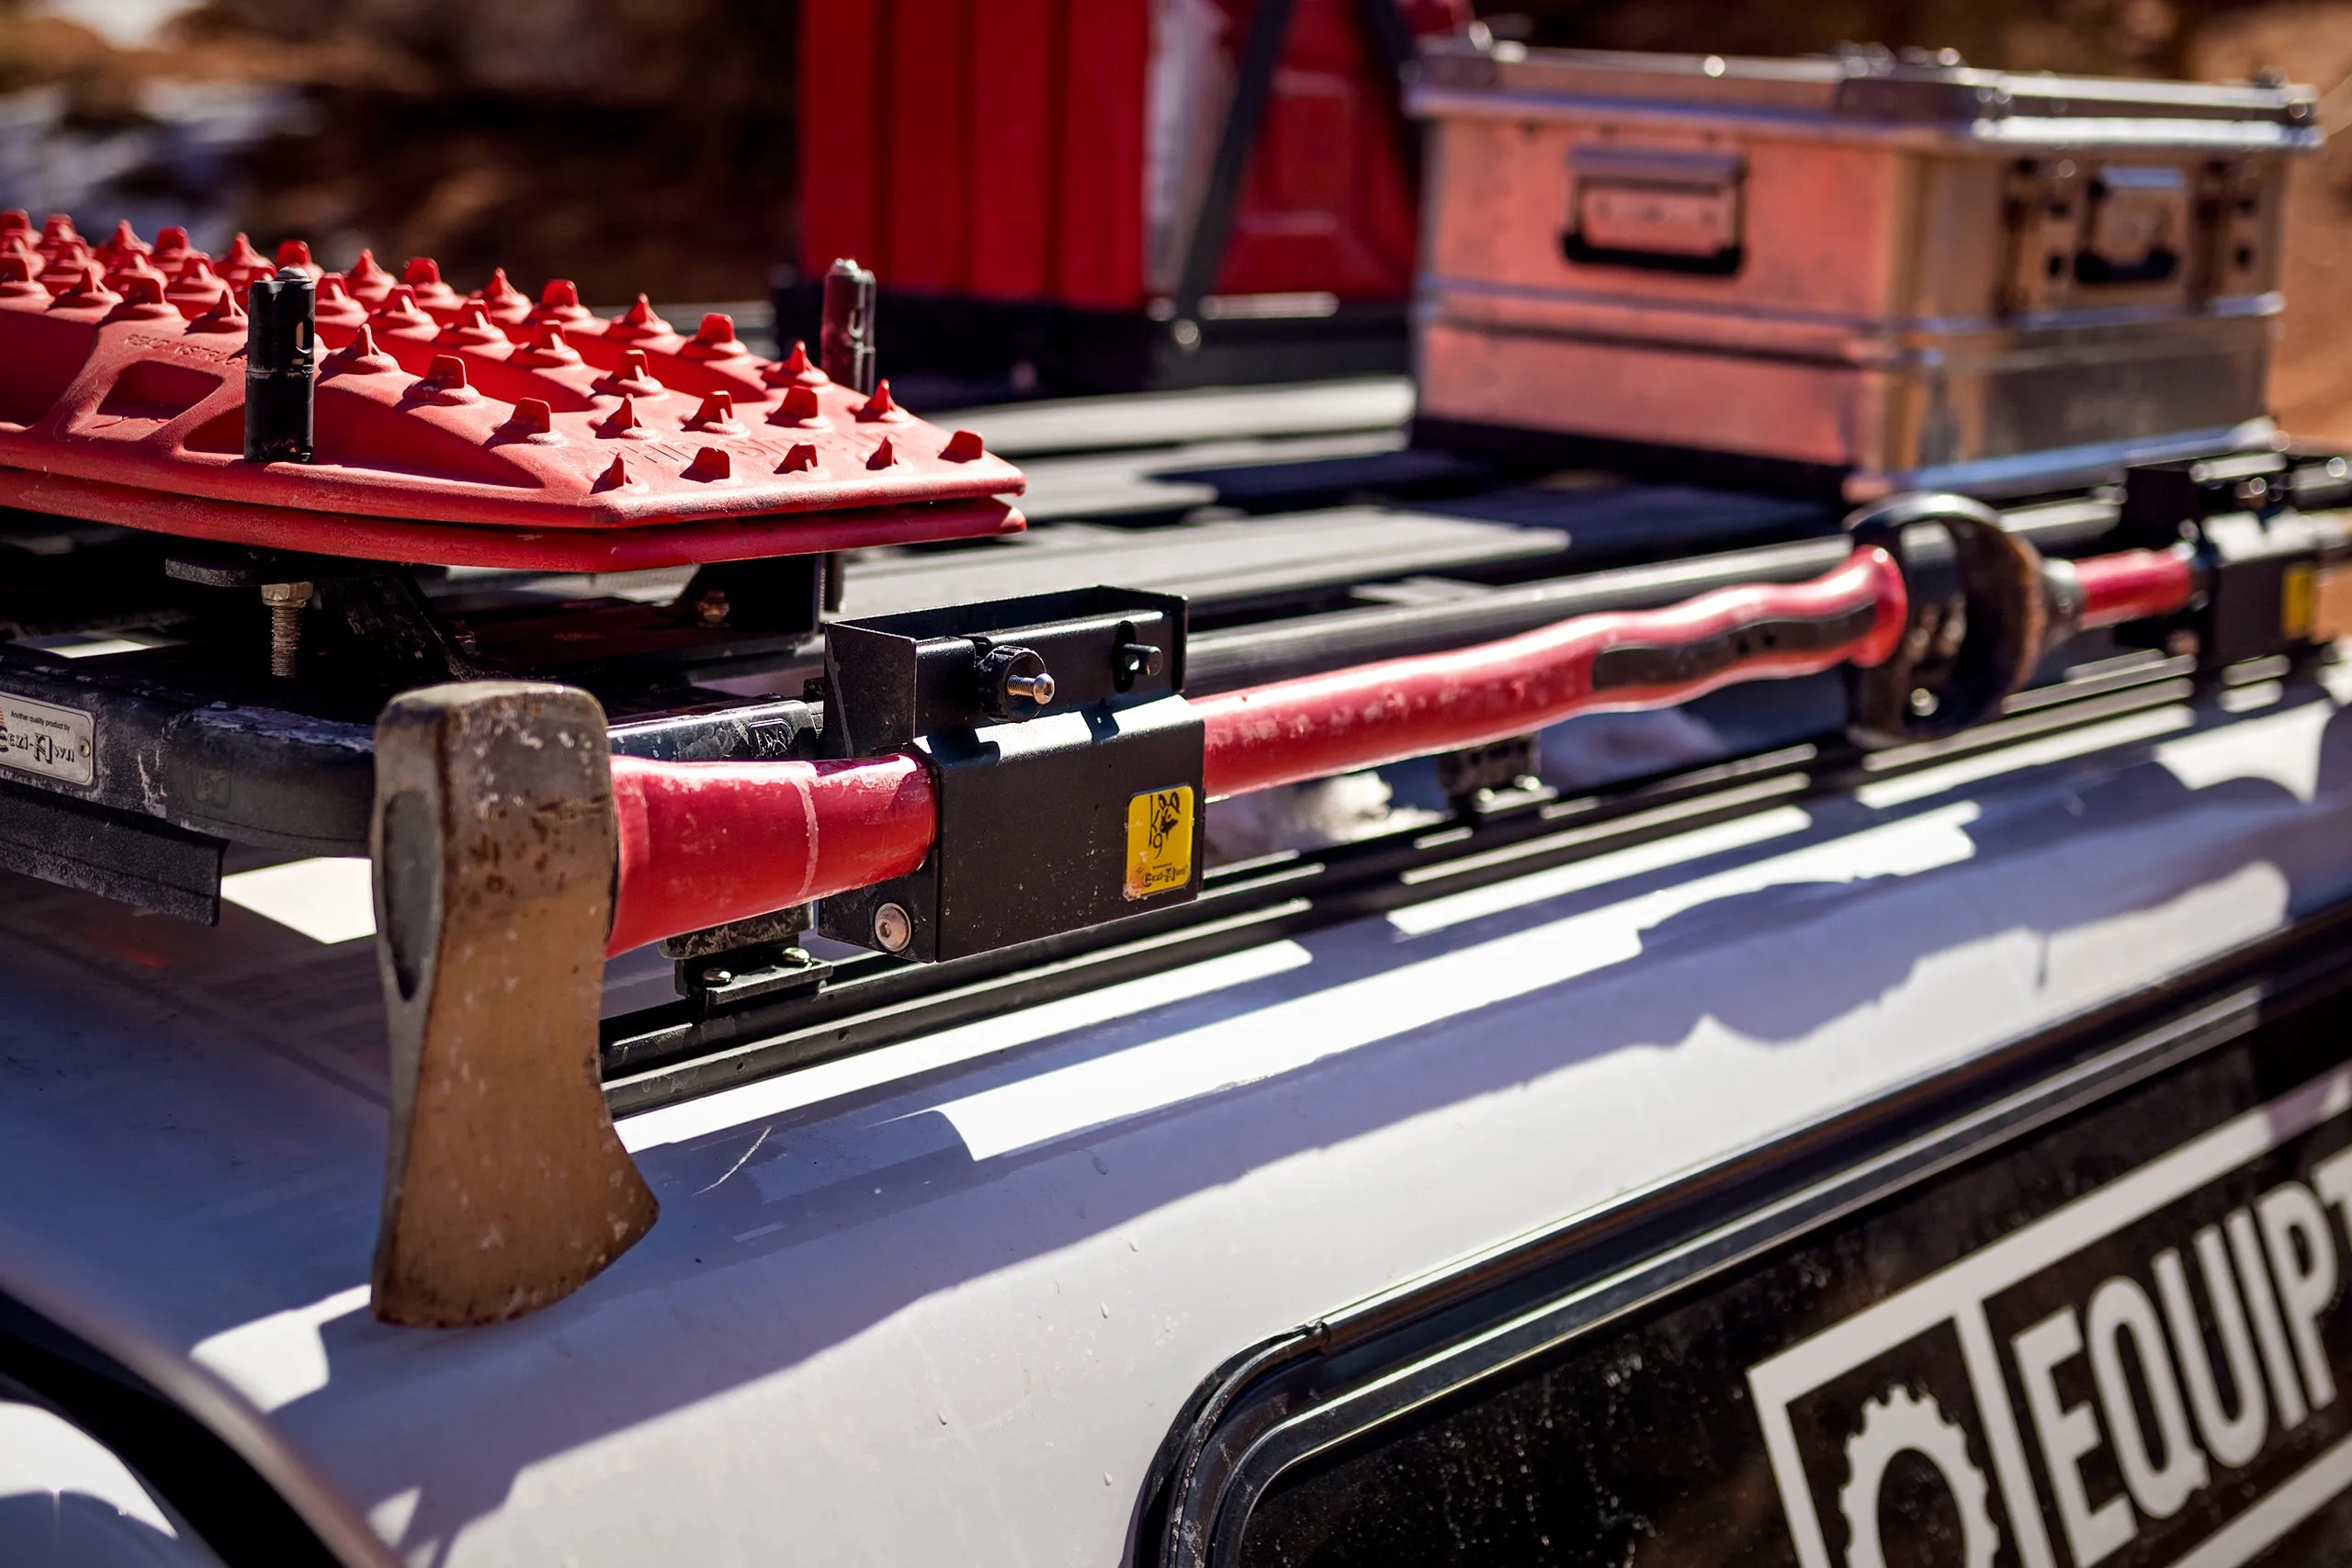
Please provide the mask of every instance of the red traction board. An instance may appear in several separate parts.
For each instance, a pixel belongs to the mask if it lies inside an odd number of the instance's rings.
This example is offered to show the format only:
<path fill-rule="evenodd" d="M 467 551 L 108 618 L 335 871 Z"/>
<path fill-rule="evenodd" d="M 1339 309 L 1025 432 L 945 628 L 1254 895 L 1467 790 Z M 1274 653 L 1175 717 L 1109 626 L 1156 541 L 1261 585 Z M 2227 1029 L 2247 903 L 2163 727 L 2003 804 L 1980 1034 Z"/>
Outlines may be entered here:
<path fill-rule="evenodd" d="M 585 311 L 566 283 L 552 284 L 537 308 L 496 276 L 486 292 L 458 298 L 424 261 L 370 307 L 354 293 L 389 277 L 371 263 L 320 279 L 312 461 L 253 463 L 243 457 L 245 329 L 234 272 L 217 279 L 202 257 L 182 251 L 175 279 L 118 239 L 95 254 L 58 219 L 40 236 L 0 219 L 0 503 L 225 542 L 424 564 L 571 570 L 665 566 L 1017 531 L 1021 472 L 965 431 L 951 434 L 895 407 L 886 384 L 870 399 L 831 382 L 799 353 L 781 364 L 750 354 L 718 313 L 683 337 L 640 301 L 616 320 Z"/>

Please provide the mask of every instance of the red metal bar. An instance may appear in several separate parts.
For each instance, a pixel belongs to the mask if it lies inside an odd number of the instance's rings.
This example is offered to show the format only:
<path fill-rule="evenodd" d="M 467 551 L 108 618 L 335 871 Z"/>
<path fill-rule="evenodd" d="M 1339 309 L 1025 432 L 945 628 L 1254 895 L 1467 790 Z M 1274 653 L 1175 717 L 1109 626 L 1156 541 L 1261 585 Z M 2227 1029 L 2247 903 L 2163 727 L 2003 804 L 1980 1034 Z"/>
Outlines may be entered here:
<path fill-rule="evenodd" d="M 936 805 L 931 779 L 918 758 L 904 754 L 856 761 L 665 763 L 616 755 L 612 765 L 619 838 L 619 870 L 608 953 L 616 954 L 662 938 L 753 917 L 903 874 L 922 864 L 936 833 Z"/>
<path fill-rule="evenodd" d="M 885 165 L 888 155 L 888 77 L 884 65 L 882 0 L 823 0 L 800 6 L 796 122 L 798 128 L 798 209 L 801 232 L 800 260 L 804 276 L 819 278 L 836 257 L 879 259 Z"/>
<path fill-rule="evenodd" d="M 2165 550 L 2134 549 L 2077 560 L 2071 565 L 2083 594 L 2083 608 L 2077 620 L 2080 629 L 2095 629 L 2187 609 L 2198 588 L 2192 551 L 2186 544 Z"/>
<path fill-rule="evenodd" d="M 1281 60 L 1214 288 L 1219 295 L 1326 290 L 1343 299 L 1402 299 L 1410 294 L 1416 237 L 1413 177 L 1398 131 L 1399 87 L 1364 28 L 1361 0 L 1295 0 Z M 1253 0 L 1227 0 L 1226 48 L 1238 51 L 1258 6 Z"/>
<path fill-rule="evenodd" d="M 1206 795 L 1214 798 L 1381 765 L 1407 758 L 1481 745 L 1534 730 L 1577 713 L 1659 707 L 1736 681 L 1803 675 L 1851 662 L 1869 667 L 1892 654 L 1904 626 L 1908 603 L 1899 570 L 1883 549 L 1859 549 L 1838 569 L 1804 583 L 1722 589 L 1665 610 L 1590 615 L 1511 638 L 1440 654 L 1396 660 L 1204 698 L 1195 705 L 1206 723 Z M 1866 633 L 1843 642 L 1795 650 L 1759 647 L 1734 663 L 1681 680 L 1594 690 L 1595 662 L 1611 649 L 1692 643 L 1720 637 L 1757 622 L 1824 620 L 1874 607 Z"/>
<path fill-rule="evenodd" d="M 967 214 L 975 201 L 967 151 L 971 134 L 967 108 L 970 0 L 892 0 L 888 11 L 885 60 L 890 81 L 890 120 L 878 274 L 893 288 L 935 294 L 960 293 L 967 284 Z"/>
<path fill-rule="evenodd" d="M 1072 0 L 1066 7 L 1061 61 L 1064 73 L 1057 133 L 1059 240 L 1057 266 L 1059 299 L 1082 309 L 1130 310 L 1143 303 L 1148 105 L 1150 75 L 1151 6 L 1147 0 Z"/>
<path fill-rule="evenodd" d="M 975 0 L 970 17 L 968 177 L 967 206 L 969 291 L 979 298 L 1038 301 L 1051 296 L 1056 225 L 1054 125 L 1061 81 L 1060 0 Z"/>

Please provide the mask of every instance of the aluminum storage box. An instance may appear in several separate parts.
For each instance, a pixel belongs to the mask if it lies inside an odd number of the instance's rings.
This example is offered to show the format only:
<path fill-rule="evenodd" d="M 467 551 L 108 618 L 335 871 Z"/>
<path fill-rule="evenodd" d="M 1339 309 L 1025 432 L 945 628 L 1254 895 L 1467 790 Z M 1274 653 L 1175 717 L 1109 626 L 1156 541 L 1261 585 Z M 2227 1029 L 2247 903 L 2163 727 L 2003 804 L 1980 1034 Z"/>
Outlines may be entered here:
<path fill-rule="evenodd" d="M 1421 54 L 1408 102 L 1429 125 L 1425 227 L 1415 327 L 1422 440 L 1494 449 L 1537 447 L 1623 462 L 1706 454 L 1715 472 L 1865 498 L 1912 485 L 2008 495 L 2098 480 L 2128 458 L 2206 454 L 2269 441 L 2265 381 L 2278 315 L 2281 217 L 2289 157 L 2321 143 L 2311 92 L 2278 84 L 2216 85 L 2007 73 L 1876 51 L 1785 61 L 1554 51 L 1451 39 Z"/>

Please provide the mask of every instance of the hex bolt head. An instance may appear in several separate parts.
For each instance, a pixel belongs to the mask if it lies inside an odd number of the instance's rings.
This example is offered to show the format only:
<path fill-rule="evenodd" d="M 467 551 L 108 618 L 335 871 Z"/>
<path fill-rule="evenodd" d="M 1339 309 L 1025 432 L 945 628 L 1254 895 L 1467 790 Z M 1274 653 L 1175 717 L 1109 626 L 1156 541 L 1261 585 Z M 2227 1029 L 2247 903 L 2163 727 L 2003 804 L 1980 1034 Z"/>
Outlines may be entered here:
<path fill-rule="evenodd" d="M 873 921 L 874 935 L 877 944 L 883 951 L 894 953 L 903 952 L 911 942 L 913 936 L 913 922 L 909 911 L 902 906 L 894 902 L 886 902 L 876 909 Z"/>

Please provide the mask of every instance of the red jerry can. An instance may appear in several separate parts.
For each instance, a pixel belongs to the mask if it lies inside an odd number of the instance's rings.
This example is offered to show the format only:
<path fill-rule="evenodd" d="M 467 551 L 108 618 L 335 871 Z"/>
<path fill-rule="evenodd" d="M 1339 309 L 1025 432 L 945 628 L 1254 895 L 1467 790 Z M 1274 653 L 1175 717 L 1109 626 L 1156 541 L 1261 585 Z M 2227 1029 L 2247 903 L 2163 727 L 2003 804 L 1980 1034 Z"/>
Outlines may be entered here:
<path fill-rule="evenodd" d="M 892 374 L 925 370 L 987 378 L 1024 364 L 1046 383 L 1072 389 L 1282 378 L 1403 367 L 1416 225 L 1414 142 L 1398 104 L 1397 73 L 1416 35 L 1466 24 L 1467 0 L 810 0 L 801 10 L 798 284 L 779 290 L 779 319 L 790 329 L 815 311 L 815 282 L 836 257 L 856 257 L 883 280 L 878 338 Z"/>

